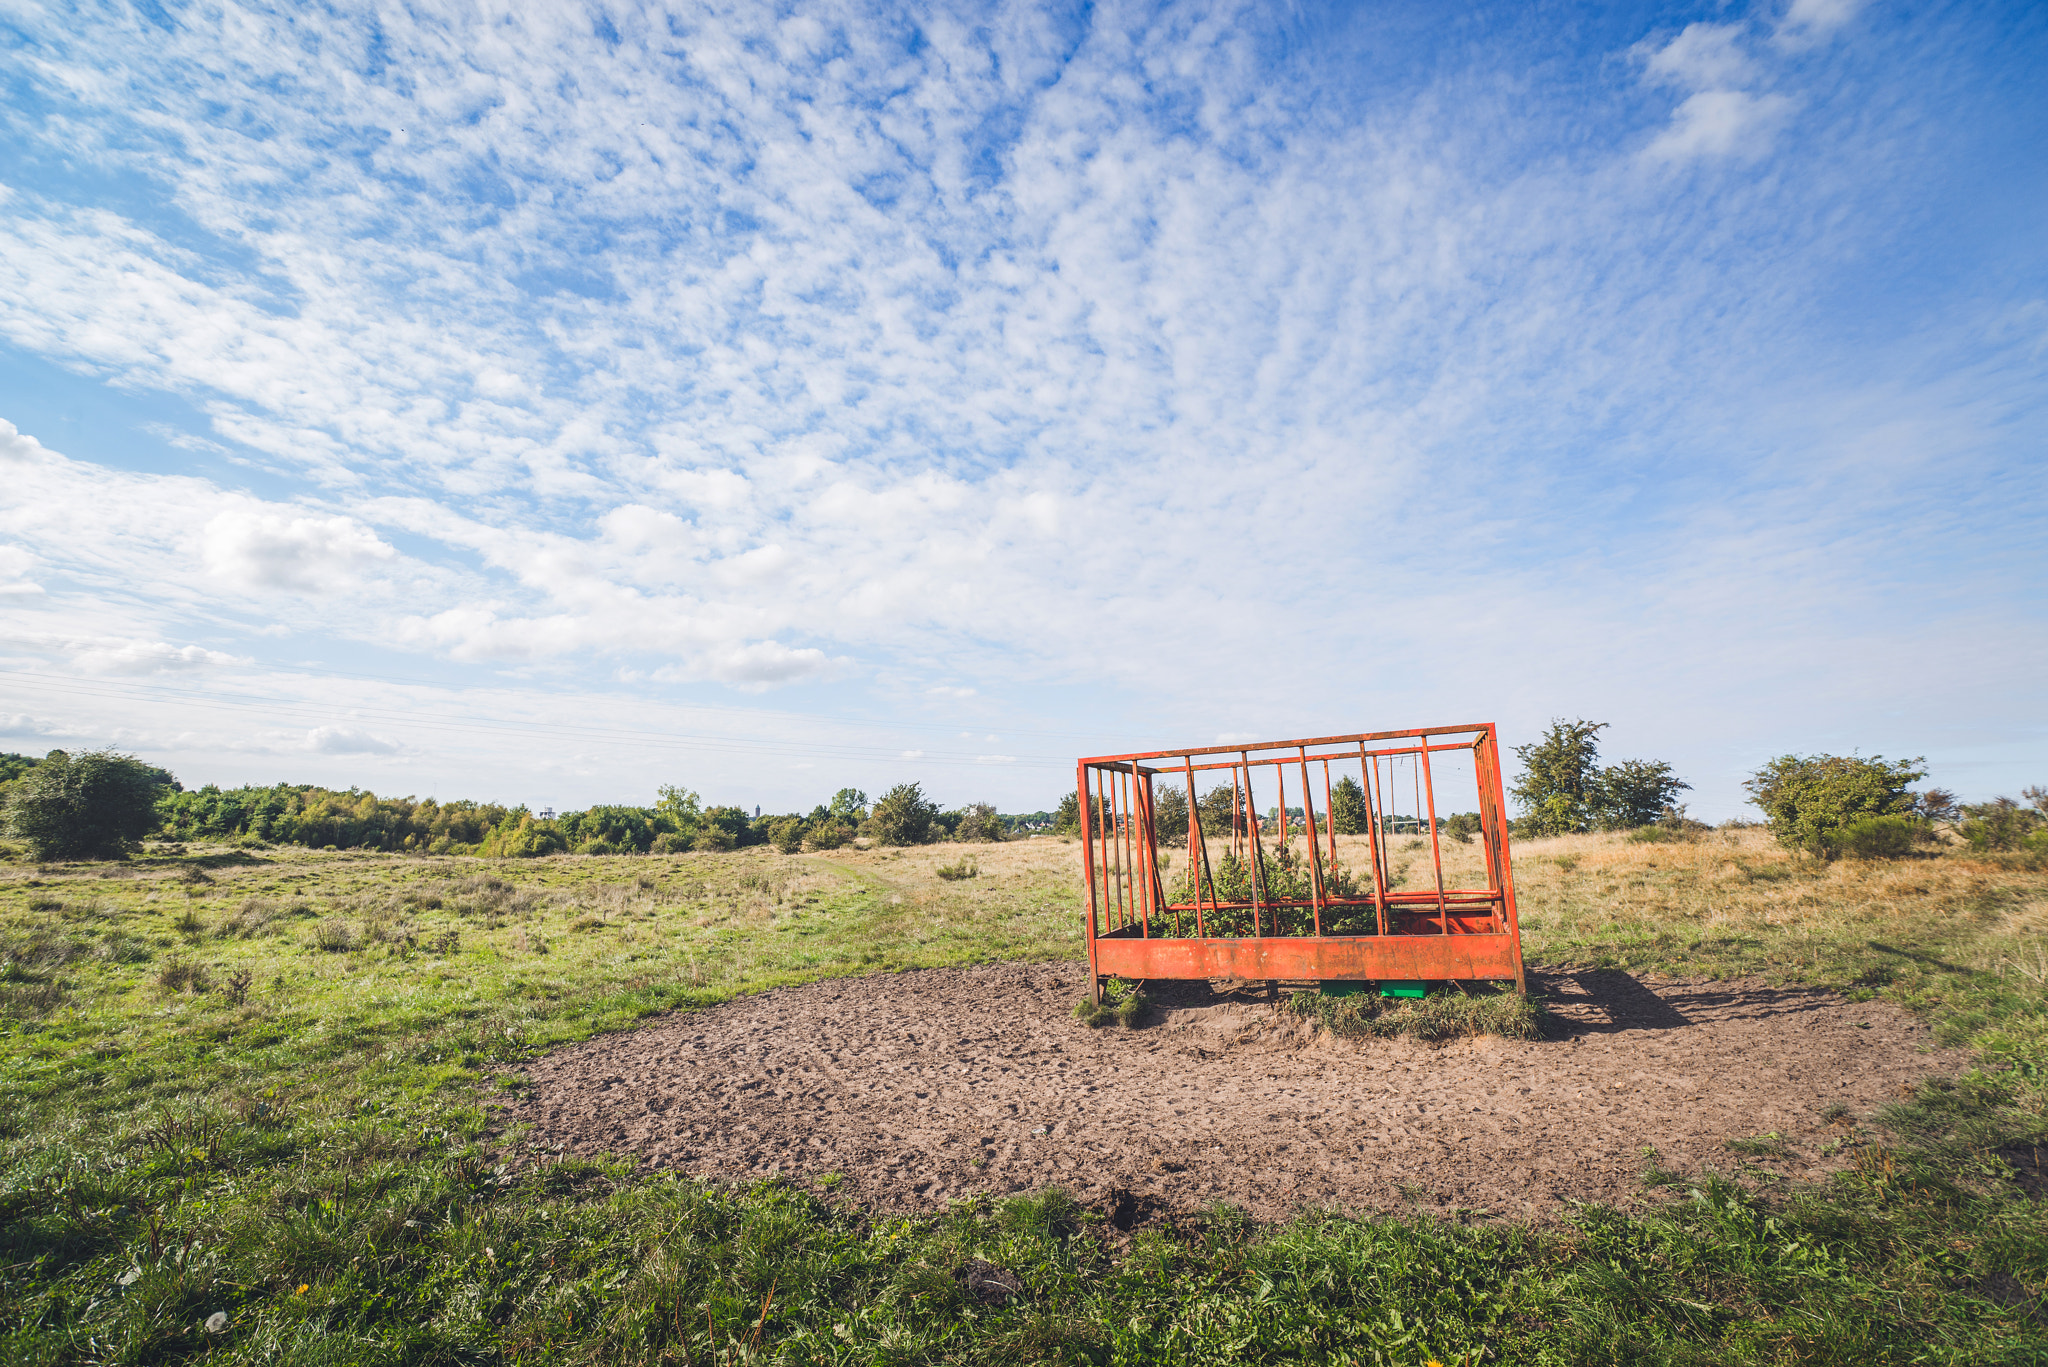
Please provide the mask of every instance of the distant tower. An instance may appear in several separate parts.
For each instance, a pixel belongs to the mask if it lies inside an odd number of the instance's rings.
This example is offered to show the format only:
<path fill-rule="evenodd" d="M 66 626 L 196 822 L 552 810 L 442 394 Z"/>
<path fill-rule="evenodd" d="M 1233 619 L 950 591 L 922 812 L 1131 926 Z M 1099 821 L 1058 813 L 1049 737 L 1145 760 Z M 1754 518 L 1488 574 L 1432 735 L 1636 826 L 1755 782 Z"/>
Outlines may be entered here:
<path fill-rule="evenodd" d="M 551 807 L 545 807 L 540 814 L 540 819 L 545 820 L 551 820 L 555 817 L 555 813 Z"/>

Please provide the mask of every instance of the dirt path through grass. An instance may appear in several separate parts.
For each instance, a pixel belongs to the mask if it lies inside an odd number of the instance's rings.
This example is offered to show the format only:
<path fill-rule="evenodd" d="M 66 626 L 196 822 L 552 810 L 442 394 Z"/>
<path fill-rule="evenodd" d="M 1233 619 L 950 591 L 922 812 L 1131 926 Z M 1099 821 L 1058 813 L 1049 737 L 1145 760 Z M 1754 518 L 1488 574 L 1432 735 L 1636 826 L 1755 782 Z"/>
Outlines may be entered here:
<path fill-rule="evenodd" d="M 1552 1214 L 1567 1200 L 1627 1204 L 1643 1197 L 1647 1146 L 1663 1168 L 1800 1177 L 1824 1169 L 1854 1119 L 1909 1093 L 1921 1079 L 1966 1067 L 1962 1053 L 1932 1049 L 1927 1027 L 1890 1005 L 1760 982 L 1655 980 L 1612 971 L 1537 979 L 1555 1014 L 1549 1038 L 1532 1042 L 1336 1042 L 1250 998 L 1195 984 L 1160 984 L 1155 1024 L 1137 1031 L 1087 1029 L 1068 1014 L 1084 979 L 1078 964 L 1038 964 L 893 973 L 782 989 L 589 1041 L 537 1060 L 526 1070 L 532 1088 L 505 1118 L 530 1125 L 515 1153 L 621 1154 L 697 1174 L 751 1179 L 774 1173 L 828 1183 L 865 1204 L 885 1210 L 928 1210 L 975 1191 L 1015 1192 L 1061 1183 L 1086 1200 L 1128 1189 L 1140 1202 L 1183 1211 L 1222 1198 L 1269 1218 L 1309 1205 L 1486 1209 L 1497 1215 Z"/>

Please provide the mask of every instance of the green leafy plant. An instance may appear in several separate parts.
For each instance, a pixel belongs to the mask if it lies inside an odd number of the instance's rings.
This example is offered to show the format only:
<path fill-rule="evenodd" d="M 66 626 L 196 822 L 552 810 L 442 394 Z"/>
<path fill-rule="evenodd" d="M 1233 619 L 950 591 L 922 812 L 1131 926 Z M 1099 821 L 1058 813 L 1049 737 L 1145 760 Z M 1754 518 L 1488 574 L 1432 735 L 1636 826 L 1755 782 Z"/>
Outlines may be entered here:
<path fill-rule="evenodd" d="M 973 859 L 964 857 L 956 863 L 938 866 L 934 871 L 938 878 L 945 881 L 956 881 L 975 878 L 979 876 L 978 864 Z"/>
<path fill-rule="evenodd" d="M 1806 756 L 1784 755 L 1760 768 L 1744 783 L 1753 803 L 1766 813 L 1770 830 L 1782 844 L 1829 860 L 1841 853 L 1841 829 L 1861 818 L 1910 814 L 1915 799 L 1907 786 L 1925 776 L 1924 759 L 1885 761 L 1881 756 L 1851 757 L 1824 755 Z"/>
<path fill-rule="evenodd" d="M 1510 791 L 1525 811 L 1519 827 L 1532 835 L 1549 836 L 1601 829 L 1632 829 L 1655 821 L 1673 807 L 1678 794 L 1691 788 L 1663 761 L 1628 760 L 1603 768 L 1598 764 L 1598 734 L 1610 724 L 1554 719 L 1541 740 L 1516 748 L 1525 772 Z"/>
<path fill-rule="evenodd" d="M 5 816 L 11 833 L 24 839 L 38 860 L 110 858 L 125 855 L 158 825 L 157 802 L 164 789 L 176 787 L 169 773 L 112 750 L 85 751 L 74 756 L 55 749 L 11 783 Z"/>
<path fill-rule="evenodd" d="M 919 783 L 907 783 L 894 786 L 875 803 L 867 823 L 867 831 L 878 844 L 886 846 L 907 846 L 927 843 L 932 839 L 938 808 L 923 793 Z"/>

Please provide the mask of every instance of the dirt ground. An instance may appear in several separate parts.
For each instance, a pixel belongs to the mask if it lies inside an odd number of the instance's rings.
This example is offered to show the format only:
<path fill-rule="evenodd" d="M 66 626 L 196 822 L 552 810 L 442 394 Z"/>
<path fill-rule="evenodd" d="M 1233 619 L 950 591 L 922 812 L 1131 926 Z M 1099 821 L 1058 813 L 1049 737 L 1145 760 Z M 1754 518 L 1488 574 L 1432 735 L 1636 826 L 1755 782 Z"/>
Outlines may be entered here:
<path fill-rule="evenodd" d="M 925 1211 L 976 1192 L 1009 1193 L 1060 1184 L 1085 1200 L 1181 1211 L 1226 1199 L 1265 1219 L 1308 1205 L 1364 1210 L 1410 1207 L 1544 1217 L 1568 1200 L 1629 1204 L 1645 1199 L 1646 1146 L 1666 1170 L 1817 1176 L 1845 1123 L 1909 1092 L 1922 1078 L 1961 1070 L 1962 1056 L 1934 1050 L 1926 1028 L 1892 1006 L 1753 981 L 1656 980 L 1615 972 L 1531 977 L 1554 1014 L 1547 1038 L 1532 1042 L 1336 1041 L 1276 1014 L 1263 988 L 1226 992 L 1205 984 L 1155 984 L 1152 1023 L 1138 1030 L 1088 1029 L 1069 1014 L 1086 978 L 1078 964 L 1040 964 L 886 974 L 782 989 L 589 1041 L 534 1061 L 522 1097 L 502 1111 L 516 1156 L 630 1154 L 651 1165 L 725 1178 L 842 1176 L 836 1190 L 876 1210 Z M 1784 1157 L 1744 1155 L 1723 1143 L 1773 1133 L 1784 1139 Z"/>

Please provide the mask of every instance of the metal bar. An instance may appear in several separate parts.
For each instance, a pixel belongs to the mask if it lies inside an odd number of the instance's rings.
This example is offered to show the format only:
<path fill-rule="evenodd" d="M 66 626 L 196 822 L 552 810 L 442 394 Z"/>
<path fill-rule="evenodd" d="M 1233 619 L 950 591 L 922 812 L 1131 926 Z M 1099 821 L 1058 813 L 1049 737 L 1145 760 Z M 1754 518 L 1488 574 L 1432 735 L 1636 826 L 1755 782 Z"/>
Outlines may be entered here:
<path fill-rule="evenodd" d="M 1288 841 L 1288 819 L 1287 800 L 1285 796 L 1285 768 L 1275 764 L 1278 789 L 1278 803 L 1277 834 L 1281 849 L 1286 848 Z"/>
<path fill-rule="evenodd" d="M 1279 767 L 1294 763 L 1295 757 L 1291 755 L 1269 758 L 1254 758 L 1247 761 L 1232 760 L 1225 762 L 1193 765 L 1194 771 L 1200 773 L 1254 766 Z M 1388 757 L 1399 757 L 1419 753 L 1416 747 L 1385 750 L 1368 750 L 1364 753 Z M 1458 742 L 1429 746 L 1431 753 L 1471 749 L 1472 742 Z M 1335 755 L 1310 755 L 1310 759 L 1347 757 L 1356 751 L 1347 750 Z M 1128 761 L 1115 760 L 1104 763 L 1124 763 Z"/>
<path fill-rule="evenodd" d="M 1195 898 L 1194 910 L 1198 937 L 1206 935 L 1202 906 L 1207 860 L 1196 793 L 1196 785 L 1190 760 L 1186 775 L 1189 823 L 1188 844 L 1188 870 Z"/>
<path fill-rule="evenodd" d="M 1105 939 L 1098 950 L 1104 972 L 1139 980 L 1233 977 L 1242 979 L 1497 980 L 1518 978 L 1520 966 L 1514 936 L 1475 934 L 1333 938 L 1269 937 L 1246 939 Z"/>
<path fill-rule="evenodd" d="M 1315 823 L 1305 750 L 1300 757 L 1304 806 L 1304 823 L 1306 831 L 1306 841 L 1311 867 L 1311 883 L 1314 900 L 1313 924 L 1314 934 L 1319 938 L 1322 934 L 1322 912 L 1325 900 L 1325 889 L 1321 866 L 1317 829 Z"/>
<path fill-rule="evenodd" d="M 1087 908 L 1084 914 L 1084 924 L 1089 958 L 1092 1002 L 1099 1006 L 1101 1001 L 1100 980 L 1097 955 L 1097 893 L 1088 809 L 1087 764 L 1077 762 L 1077 799 L 1081 806 L 1080 821 L 1084 850 L 1084 866 L 1087 895 Z"/>
<path fill-rule="evenodd" d="M 1252 791 L 1250 770 L 1247 764 L 1244 775 L 1244 793 L 1249 820 L 1248 835 L 1250 862 L 1250 880 L 1253 902 L 1253 924 L 1254 938 L 1264 934 L 1261 911 L 1263 887 L 1263 859 L 1259 828 Z"/>
<path fill-rule="evenodd" d="M 1326 802 L 1325 812 L 1328 831 L 1329 857 L 1333 870 L 1337 867 L 1337 858 L 1336 833 L 1334 829 L 1333 808 L 1329 758 L 1324 757 L 1322 761 L 1323 775 L 1325 780 Z"/>
<path fill-rule="evenodd" d="M 1474 747 L 1475 762 L 1484 762 L 1484 776 L 1478 784 L 1482 810 L 1491 802 L 1498 842 L 1497 856 L 1503 915 L 1506 923 L 1504 939 L 1512 946 L 1517 992 L 1527 993 L 1526 974 L 1520 947 L 1518 913 L 1513 881 L 1509 835 L 1504 813 L 1505 799 L 1498 759 L 1498 742 L 1495 727 L 1488 723 L 1483 737 Z"/>
<path fill-rule="evenodd" d="M 1440 911 L 1443 911 L 1444 887 L 1437 814 L 1434 802 L 1433 777 L 1426 745 L 1419 759 L 1428 800 L 1428 818 L 1432 853 Z M 1449 933 L 1447 916 L 1445 933 Z"/>
<path fill-rule="evenodd" d="M 1104 764 L 1234 753 L 1247 757 L 1252 750 L 1279 750 L 1319 746 L 1348 746 L 1376 741 L 1481 732 L 1490 729 L 1491 723 L 1469 724 L 1263 742 L 1255 745 L 1230 744 L 1202 747 L 1087 757 L 1083 762 L 1091 764 Z"/>
<path fill-rule="evenodd" d="M 1112 904 L 1120 908 L 1120 896 L 1111 867 L 1111 838 L 1106 823 L 1110 820 L 1108 798 L 1104 786 L 1107 780 L 1107 771 L 1097 768 L 1096 773 L 1096 821 L 1101 828 L 1101 836 L 1105 894 L 1105 913 L 1110 912 Z M 1121 928 L 1120 910 L 1116 928 Z"/>
<path fill-rule="evenodd" d="M 1366 792 L 1368 824 L 1367 836 L 1376 910 L 1377 933 L 1383 936 L 1388 933 L 1386 910 L 1387 885 L 1378 832 L 1378 799 L 1375 781 L 1377 759 L 1369 759 L 1362 743 L 1359 748 L 1362 778 Z"/>

